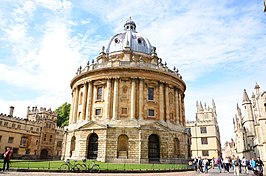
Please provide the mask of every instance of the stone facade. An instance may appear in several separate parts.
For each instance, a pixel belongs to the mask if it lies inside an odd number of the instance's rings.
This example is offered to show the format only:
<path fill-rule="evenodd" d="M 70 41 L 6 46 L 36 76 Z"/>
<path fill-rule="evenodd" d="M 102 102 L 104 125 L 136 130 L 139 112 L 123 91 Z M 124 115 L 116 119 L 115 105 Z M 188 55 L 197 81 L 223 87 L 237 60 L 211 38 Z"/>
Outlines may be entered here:
<path fill-rule="evenodd" d="M 218 124 L 217 120 L 216 107 L 214 101 L 212 103 L 212 108 L 206 106 L 206 103 L 204 109 L 201 102 L 199 104 L 197 101 L 197 106 L 196 121 L 188 121 L 187 123 L 187 127 L 191 129 L 192 143 L 191 150 L 193 159 L 195 157 L 201 156 L 211 158 L 213 157 L 216 158 L 221 155 L 221 148 L 220 133 Z"/>
<path fill-rule="evenodd" d="M 46 159 L 51 158 L 56 159 L 60 159 L 62 151 L 63 133 L 63 128 L 57 127 L 57 114 L 49 109 L 43 108 L 37 109 L 37 107 L 33 107 L 31 111 L 29 107 L 28 109 L 26 118 L 13 117 L 14 107 L 11 106 L 9 115 L 4 114 L 0 114 L 0 153 L 4 152 L 6 147 L 11 147 L 13 150 L 13 158 L 18 158 L 23 157 L 35 159 Z"/>
<path fill-rule="evenodd" d="M 266 163 L 266 130 L 265 126 L 266 122 L 266 91 L 261 93 L 260 86 L 256 84 L 250 101 L 250 99 L 245 89 L 243 95 L 242 110 L 237 104 L 237 113 L 233 121 L 234 125 L 235 138 L 236 144 L 236 152 L 239 157 L 245 157 L 249 159 L 258 157 L 259 155 L 264 164 Z"/>
<path fill-rule="evenodd" d="M 178 162 L 182 159 L 189 158 L 190 137 L 185 128 L 184 94 L 186 87 L 177 69 L 171 70 L 162 61 L 156 54 L 156 48 L 151 46 L 150 42 L 144 37 L 139 35 L 136 31 L 136 25 L 130 18 L 124 26 L 125 32 L 115 35 L 109 43 L 107 49 L 103 48 L 96 61 L 88 62 L 85 68 L 80 67 L 77 71 L 77 75 L 71 80 L 72 98 L 72 103 L 69 123 L 64 138 L 64 149 L 62 159 L 68 158 L 75 159 L 90 158 L 105 162 L 118 162 L 138 163 L 159 162 L 163 163 Z"/>

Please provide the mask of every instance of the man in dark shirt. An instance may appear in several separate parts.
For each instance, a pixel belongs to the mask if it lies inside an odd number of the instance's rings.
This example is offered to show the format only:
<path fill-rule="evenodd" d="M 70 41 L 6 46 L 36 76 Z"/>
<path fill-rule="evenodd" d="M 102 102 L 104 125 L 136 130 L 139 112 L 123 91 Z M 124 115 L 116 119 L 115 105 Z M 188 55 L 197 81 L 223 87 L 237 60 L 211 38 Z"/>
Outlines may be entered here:
<path fill-rule="evenodd" d="M 11 156 L 13 152 L 8 146 L 6 149 L 6 150 L 3 155 L 4 158 L 3 171 L 5 171 L 5 165 L 7 165 L 6 169 L 8 172 L 9 168 L 9 164 Z"/>
<path fill-rule="evenodd" d="M 257 157 L 257 160 L 255 161 L 256 165 L 256 168 L 260 176 L 261 175 L 262 176 L 263 174 L 263 167 L 264 165 L 261 159 L 259 158 L 261 157 Z"/>

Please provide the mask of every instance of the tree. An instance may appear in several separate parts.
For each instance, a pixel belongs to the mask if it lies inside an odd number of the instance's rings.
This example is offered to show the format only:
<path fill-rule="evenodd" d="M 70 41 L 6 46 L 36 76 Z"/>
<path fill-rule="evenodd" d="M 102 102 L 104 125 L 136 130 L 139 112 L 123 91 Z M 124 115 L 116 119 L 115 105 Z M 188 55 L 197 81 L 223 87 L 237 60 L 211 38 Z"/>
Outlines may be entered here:
<path fill-rule="evenodd" d="M 70 112 L 71 104 L 66 102 L 63 104 L 54 111 L 58 114 L 57 126 L 62 127 L 63 127 L 68 125 Z"/>

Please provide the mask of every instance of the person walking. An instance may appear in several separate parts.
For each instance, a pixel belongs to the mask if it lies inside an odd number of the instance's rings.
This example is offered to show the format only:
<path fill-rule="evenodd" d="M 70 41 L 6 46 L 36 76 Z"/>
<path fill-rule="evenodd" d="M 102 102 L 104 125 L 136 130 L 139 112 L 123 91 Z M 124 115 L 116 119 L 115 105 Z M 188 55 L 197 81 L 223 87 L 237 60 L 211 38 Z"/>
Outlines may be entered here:
<path fill-rule="evenodd" d="M 263 176 L 263 167 L 264 165 L 261 159 L 259 158 L 261 157 L 257 157 L 257 160 L 255 161 L 256 165 L 256 168 L 258 172 L 259 176 Z"/>
<path fill-rule="evenodd" d="M 5 152 L 3 154 L 4 160 L 3 169 L 3 173 L 5 170 L 5 166 L 7 166 L 6 169 L 7 172 L 9 169 L 9 165 L 11 156 L 13 152 L 9 147 L 7 147 Z"/>
<path fill-rule="evenodd" d="M 198 159 L 195 157 L 192 164 L 193 164 L 193 167 L 196 172 L 197 172 L 198 166 Z"/>
<path fill-rule="evenodd" d="M 198 160 L 198 168 L 201 174 L 202 173 L 203 173 L 202 165 L 203 165 L 201 157 L 199 157 Z"/>
<path fill-rule="evenodd" d="M 205 174 L 209 172 L 208 171 L 209 162 L 206 156 L 203 161 L 202 161 L 204 169 L 204 172 Z"/>
<path fill-rule="evenodd" d="M 240 171 L 243 171 L 240 173 L 246 174 L 250 173 L 248 171 L 248 166 L 247 161 L 245 157 L 243 157 L 241 161 L 241 167 L 244 168 Z"/>
<path fill-rule="evenodd" d="M 216 163 L 219 171 L 221 174 L 223 166 L 223 162 L 221 157 L 219 157 L 216 159 Z"/>
<path fill-rule="evenodd" d="M 234 167 L 233 166 L 234 170 L 234 175 L 240 175 L 240 165 L 241 165 L 239 157 L 238 156 L 234 158 L 233 159 L 232 163 Z"/>
<path fill-rule="evenodd" d="M 225 172 L 229 173 L 230 163 L 229 157 L 226 157 L 224 160 L 224 168 Z"/>

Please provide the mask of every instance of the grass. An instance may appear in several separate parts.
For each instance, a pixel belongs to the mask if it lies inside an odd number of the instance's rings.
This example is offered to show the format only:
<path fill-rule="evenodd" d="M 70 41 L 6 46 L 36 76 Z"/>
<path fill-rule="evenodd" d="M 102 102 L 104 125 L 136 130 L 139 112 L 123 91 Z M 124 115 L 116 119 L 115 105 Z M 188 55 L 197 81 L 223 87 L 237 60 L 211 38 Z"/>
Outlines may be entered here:
<path fill-rule="evenodd" d="M 151 170 L 176 170 L 187 169 L 187 165 L 185 164 L 127 164 L 121 164 L 109 163 L 95 162 L 100 165 L 100 170 L 115 170 L 119 171 L 123 170 L 128 171 Z M 59 167 L 63 164 L 64 164 L 64 161 L 59 160 L 55 161 L 44 161 L 24 160 L 11 160 L 10 164 L 10 168 L 15 169 L 41 169 L 48 170 L 46 169 L 53 170 L 58 170 Z M 3 164 L 3 160 L 1 160 L 0 163 L 0 168 L 2 168 Z M 81 161 L 76 161 L 79 163 L 84 163 Z M 72 165 L 74 162 L 71 161 Z"/>

